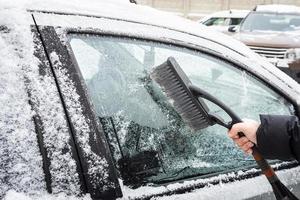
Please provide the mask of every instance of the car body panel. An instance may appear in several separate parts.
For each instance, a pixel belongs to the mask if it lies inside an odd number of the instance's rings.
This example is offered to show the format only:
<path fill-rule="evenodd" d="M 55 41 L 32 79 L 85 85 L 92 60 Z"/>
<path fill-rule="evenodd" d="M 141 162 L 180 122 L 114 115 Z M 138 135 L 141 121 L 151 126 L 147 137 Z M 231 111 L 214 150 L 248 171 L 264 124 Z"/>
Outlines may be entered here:
<path fill-rule="evenodd" d="M 281 32 L 265 31 L 267 32 L 260 31 L 248 32 L 244 31 L 246 32 L 236 34 L 235 37 L 236 38 L 241 41 L 247 45 L 252 46 L 272 47 L 277 48 L 275 47 L 284 48 L 296 48 L 300 46 L 300 33 L 299 31 L 291 32 Z"/>
<path fill-rule="evenodd" d="M 217 181 L 219 177 L 219 184 L 215 185 L 209 185 L 203 188 L 194 190 L 188 193 L 184 194 L 175 194 L 172 196 L 158 197 L 157 199 L 163 200 L 180 199 L 184 200 L 209 199 L 215 200 L 220 199 L 230 199 L 234 200 L 245 199 L 262 199 L 275 200 L 275 196 L 273 195 L 271 187 L 267 184 L 267 180 L 262 176 L 257 177 L 228 183 L 222 183 L 222 178 L 217 176 L 216 179 Z M 276 172 L 283 183 L 289 187 L 297 197 L 300 195 L 299 186 L 299 167 L 295 168 Z M 143 187 L 136 189 L 137 191 L 132 190 L 129 188 L 124 188 L 126 189 L 124 193 L 127 197 L 136 198 L 141 194 L 147 195 L 154 193 L 158 194 L 162 192 L 162 190 L 167 191 L 172 191 L 176 186 L 171 185 L 166 188 L 161 187 L 155 188 L 147 187 Z M 195 183 L 187 181 L 182 183 L 182 187 Z M 205 181 L 200 179 L 199 178 L 198 182 Z"/>
<path fill-rule="evenodd" d="M 46 191 L 46 184 L 44 178 L 43 165 L 42 158 L 38 144 L 38 139 L 36 133 L 36 125 L 33 118 L 32 106 L 28 102 L 29 100 L 27 88 L 29 85 L 25 83 L 22 69 L 24 64 L 33 61 L 34 58 L 33 40 L 30 27 L 31 19 L 29 14 L 25 12 L 19 13 L 19 16 L 22 16 L 21 23 L 18 17 L 8 12 L 0 12 L 0 43 L 1 49 L 0 53 L 1 57 L 0 66 L 1 70 L 0 77 L 0 102 L 1 106 L 0 117 L 0 160 L 1 164 L 0 169 L 0 198 L 2 199 L 8 190 L 17 190 L 27 192 Z M 9 17 L 12 24 L 6 23 Z M 36 79 L 36 74 L 30 74 Z M 18 26 L 14 26 L 16 22 L 19 22 Z M 38 67 L 32 63 L 31 67 Z M 28 39 L 25 42 L 24 38 Z"/>
<path fill-rule="evenodd" d="M 56 192 L 64 192 L 67 194 L 79 195 L 84 190 L 80 182 L 81 174 L 79 173 L 74 144 L 70 136 L 70 130 L 67 123 L 66 117 L 59 94 L 52 75 L 51 70 L 38 33 L 31 16 L 28 12 L 21 10 L 9 12 L 9 9 L 1 12 L 1 19 L 11 19 L 8 21 L 1 21 L 1 42 L 6 41 L 6 49 L 12 51 L 5 53 L 5 62 L 1 63 L 1 67 L 8 63 L 7 72 L 4 69 L 0 75 L 2 81 L 1 90 L 4 85 L 5 92 L 1 93 L 1 99 L 6 100 L 2 97 L 9 97 L 3 105 L 7 109 L 2 109 L 4 115 L 1 116 L 1 143 L 1 153 L 6 154 L 1 156 L 1 170 L 3 175 L 1 178 L 1 199 L 7 190 L 13 190 L 26 193 Z M 8 102 L 18 102 L 12 108 Z M 12 149 L 8 148 L 12 145 L 16 147 Z M 16 121 L 10 125 L 10 120 Z M 32 142 L 28 144 L 28 141 L 36 141 L 37 143 Z M 19 133 L 19 135 L 14 135 L 14 132 Z M 36 154 L 35 149 L 40 151 Z M 41 171 L 35 170 L 40 167 Z M 17 84 L 14 88 L 12 84 Z M 19 80 L 13 77 L 19 77 Z M 24 93 L 25 97 L 21 98 Z M 3 79 L 7 76 L 7 80 Z M 8 160 L 5 155 L 8 155 Z"/>

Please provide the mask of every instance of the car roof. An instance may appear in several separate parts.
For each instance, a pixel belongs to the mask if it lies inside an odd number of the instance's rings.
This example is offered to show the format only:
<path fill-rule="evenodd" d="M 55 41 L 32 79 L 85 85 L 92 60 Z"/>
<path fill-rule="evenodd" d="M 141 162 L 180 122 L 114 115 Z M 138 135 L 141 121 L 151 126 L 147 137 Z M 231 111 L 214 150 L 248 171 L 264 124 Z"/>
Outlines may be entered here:
<path fill-rule="evenodd" d="M 123 0 L 104 0 L 99 1 L 93 0 L 83 1 L 79 0 L 62 2 L 58 0 L 51 0 L 45 1 L 31 0 L 25 7 L 32 12 L 43 12 L 84 16 L 99 17 L 138 23 L 143 24 L 152 25 L 177 31 L 204 38 L 232 49 L 233 48 L 242 55 L 249 57 L 253 57 L 254 55 L 252 51 L 247 48 L 241 43 L 230 37 L 212 30 L 198 23 L 170 13 L 151 8 L 151 7 L 133 4 L 126 1 L 123 3 L 115 3 Z"/>
<path fill-rule="evenodd" d="M 254 9 L 254 11 L 263 12 L 268 12 L 285 13 L 299 13 L 300 15 L 300 7 L 292 5 L 278 4 L 272 4 L 268 5 L 257 5 Z"/>

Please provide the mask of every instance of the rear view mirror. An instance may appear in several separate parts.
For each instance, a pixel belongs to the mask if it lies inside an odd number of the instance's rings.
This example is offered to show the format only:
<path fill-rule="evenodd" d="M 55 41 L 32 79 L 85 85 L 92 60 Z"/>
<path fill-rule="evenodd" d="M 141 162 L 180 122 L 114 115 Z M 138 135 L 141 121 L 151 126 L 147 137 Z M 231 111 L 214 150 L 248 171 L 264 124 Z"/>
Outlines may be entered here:
<path fill-rule="evenodd" d="M 238 28 L 238 26 L 229 26 L 228 31 L 229 32 L 236 32 Z"/>

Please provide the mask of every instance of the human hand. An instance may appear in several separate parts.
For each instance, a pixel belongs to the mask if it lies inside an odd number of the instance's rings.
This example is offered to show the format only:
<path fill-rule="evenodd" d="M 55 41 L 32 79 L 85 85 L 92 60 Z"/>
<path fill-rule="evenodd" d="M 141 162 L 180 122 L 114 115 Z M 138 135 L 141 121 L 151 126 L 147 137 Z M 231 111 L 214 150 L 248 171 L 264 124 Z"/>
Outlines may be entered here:
<path fill-rule="evenodd" d="M 235 143 L 245 152 L 249 154 L 252 154 L 252 146 L 253 148 L 254 144 L 257 144 L 256 133 L 258 128 L 260 124 L 257 122 L 253 120 L 247 120 L 245 121 L 240 123 L 234 124 L 230 130 L 228 132 L 229 137 L 232 138 Z M 246 136 L 241 137 L 240 138 L 238 134 L 240 132 L 241 132 Z"/>

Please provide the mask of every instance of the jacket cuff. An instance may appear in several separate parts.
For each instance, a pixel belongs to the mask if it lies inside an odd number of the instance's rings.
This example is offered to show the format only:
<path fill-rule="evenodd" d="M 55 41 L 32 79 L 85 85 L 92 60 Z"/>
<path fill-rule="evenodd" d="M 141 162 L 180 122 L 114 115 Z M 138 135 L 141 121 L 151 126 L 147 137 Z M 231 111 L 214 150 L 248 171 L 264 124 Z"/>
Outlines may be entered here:
<path fill-rule="evenodd" d="M 257 131 L 257 147 L 262 155 L 267 159 L 272 159 L 289 160 L 293 158 L 290 146 L 290 136 L 288 132 L 289 125 L 289 121 L 290 121 L 292 116 L 276 115 L 260 115 L 260 119 L 261 123 Z"/>

